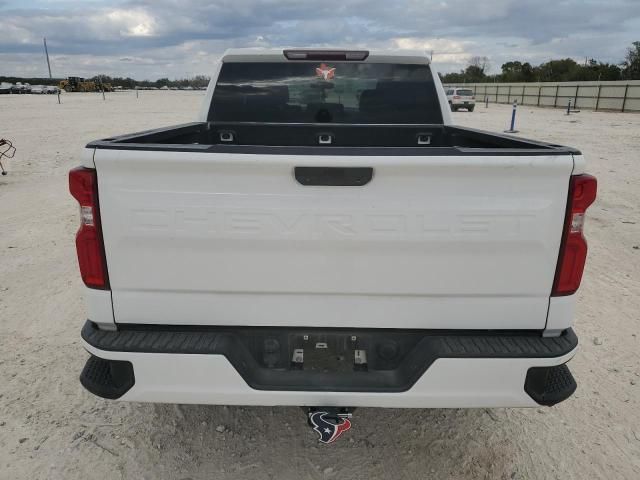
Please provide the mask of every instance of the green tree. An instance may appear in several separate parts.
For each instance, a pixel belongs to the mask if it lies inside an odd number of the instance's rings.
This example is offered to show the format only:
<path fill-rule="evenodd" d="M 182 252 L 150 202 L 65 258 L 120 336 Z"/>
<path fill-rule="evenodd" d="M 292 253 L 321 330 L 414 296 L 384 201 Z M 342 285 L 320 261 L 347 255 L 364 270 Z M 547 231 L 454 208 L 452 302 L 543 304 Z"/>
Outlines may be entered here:
<path fill-rule="evenodd" d="M 487 80 L 486 72 L 489 67 L 489 61 L 487 57 L 475 56 L 470 59 L 467 67 L 458 73 L 451 73 L 441 76 L 442 81 L 445 83 L 456 83 L 460 84 L 469 83 L 479 83 Z"/>
<path fill-rule="evenodd" d="M 540 81 L 575 81 L 584 80 L 581 78 L 582 68 L 576 61 L 570 58 L 553 60 L 542 64 L 535 68 L 536 77 L 540 79 Z"/>
<path fill-rule="evenodd" d="M 485 56 L 474 56 L 469 60 L 469 64 L 466 68 L 464 72 L 465 80 L 472 83 L 477 82 L 481 82 L 486 80 L 486 72 L 489 67 L 489 59 Z"/>
<path fill-rule="evenodd" d="M 450 84 L 462 84 L 465 82 L 464 75 L 464 71 L 459 71 L 461 72 L 453 72 L 442 75 L 441 76 L 441 80 L 443 83 Z"/>
<path fill-rule="evenodd" d="M 632 43 L 632 47 L 628 48 L 628 50 L 624 61 L 622 64 L 622 73 L 625 79 L 640 79 L 640 41 L 636 41 Z"/>
<path fill-rule="evenodd" d="M 501 66 L 502 73 L 500 76 L 500 80 L 506 82 L 527 82 L 534 81 L 534 69 L 529 62 L 522 63 L 518 61 L 510 61 Z"/>
<path fill-rule="evenodd" d="M 586 67 L 584 67 L 584 74 L 582 80 L 597 81 L 606 81 L 621 80 L 621 68 L 618 66 L 613 64 L 598 62 L 594 59 L 590 59 Z"/>

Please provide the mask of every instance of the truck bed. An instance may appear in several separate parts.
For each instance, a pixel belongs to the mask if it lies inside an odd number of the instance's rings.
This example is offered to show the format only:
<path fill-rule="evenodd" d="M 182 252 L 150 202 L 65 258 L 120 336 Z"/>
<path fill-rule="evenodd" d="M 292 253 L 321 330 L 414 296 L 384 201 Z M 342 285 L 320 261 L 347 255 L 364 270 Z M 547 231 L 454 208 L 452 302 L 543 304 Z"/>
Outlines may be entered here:
<path fill-rule="evenodd" d="M 580 154 L 578 149 L 451 125 L 390 125 L 304 124 L 228 122 L 224 123 L 194 122 L 98 140 L 88 144 L 87 148 L 162 151 L 194 151 L 228 153 L 251 153 L 335 155 L 343 154 L 354 155 L 534 155 L 559 155 Z M 321 145 L 318 140 L 320 135 L 331 135 L 332 145 Z M 220 136 L 231 133 L 233 140 L 223 142 Z"/>

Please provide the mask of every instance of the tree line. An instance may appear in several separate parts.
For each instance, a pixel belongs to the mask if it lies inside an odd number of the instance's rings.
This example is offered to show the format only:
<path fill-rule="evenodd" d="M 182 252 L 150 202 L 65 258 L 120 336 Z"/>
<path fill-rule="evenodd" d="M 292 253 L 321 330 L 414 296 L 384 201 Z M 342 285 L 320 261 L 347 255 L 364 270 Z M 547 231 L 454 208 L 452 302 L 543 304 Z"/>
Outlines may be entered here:
<path fill-rule="evenodd" d="M 114 86 L 120 86 L 124 88 L 133 89 L 137 87 L 153 87 L 160 88 L 164 86 L 180 88 L 188 87 L 197 88 L 206 87 L 209 81 L 209 77 L 200 75 L 190 78 L 171 80 L 167 78 L 161 78 L 155 81 L 145 80 L 139 81 L 129 77 L 114 77 L 106 75 L 97 75 L 90 78 L 85 78 L 85 80 L 92 81 L 98 83 L 108 83 Z M 17 82 L 28 83 L 32 85 L 58 85 L 63 78 L 41 78 L 35 77 L 31 78 L 4 76 L 0 76 L 0 82 L 16 83 Z"/>
<path fill-rule="evenodd" d="M 114 86 L 120 86 L 132 89 L 138 87 L 153 87 L 160 88 L 165 86 L 171 88 L 183 88 L 188 87 L 197 88 L 206 87 L 208 84 L 210 79 L 208 76 L 200 75 L 190 78 L 171 80 L 165 77 L 154 81 L 147 80 L 139 81 L 129 77 L 112 77 L 105 75 L 99 75 L 89 79 L 98 82 L 109 83 Z"/>
<path fill-rule="evenodd" d="M 487 73 L 490 67 L 489 58 L 478 56 L 472 57 L 467 67 L 459 72 L 440 74 L 443 83 L 454 84 L 492 82 L 538 82 L 583 81 L 640 80 L 640 41 L 635 41 L 628 50 L 624 60 L 618 64 L 600 62 L 594 59 L 588 59 L 582 64 L 570 58 L 549 61 L 536 66 L 532 66 L 529 62 L 511 61 L 504 63 L 501 67 L 501 73 L 491 75 Z M 114 77 L 106 75 L 97 75 L 87 79 L 100 83 L 109 83 L 114 86 L 132 89 L 138 87 L 200 88 L 208 85 L 209 77 L 201 75 L 190 78 L 171 80 L 165 77 L 154 81 L 146 80 L 139 81 L 129 77 Z M 14 83 L 18 82 L 47 85 L 57 85 L 62 78 L 28 78 L 0 76 L 0 82 Z"/>
<path fill-rule="evenodd" d="M 486 73 L 490 66 L 488 57 L 475 56 L 471 58 L 467 67 L 459 72 L 444 74 L 440 74 L 443 83 L 459 83 L 516 82 L 543 82 L 640 80 L 640 41 L 635 41 L 628 50 L 624 60 L 618 64 L 600 62 L 594 59 L 588 59 L 583 63 L 579 63 L 570 58 L 549 61 L 536 66 L 532 66 L 529 62 L 511 61 L 504 63 L 501 67 L 501 73 L 491 75 Z"/>

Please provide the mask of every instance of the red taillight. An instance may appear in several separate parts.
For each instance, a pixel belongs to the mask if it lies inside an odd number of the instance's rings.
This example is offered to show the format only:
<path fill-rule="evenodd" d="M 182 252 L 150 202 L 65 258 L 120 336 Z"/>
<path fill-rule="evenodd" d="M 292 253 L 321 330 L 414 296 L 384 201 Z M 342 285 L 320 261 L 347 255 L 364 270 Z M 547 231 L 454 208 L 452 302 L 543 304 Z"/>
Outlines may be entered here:
<path fill-rule="evenodd" d="M 108 289 L 109 287 L 104 247 L 100 221 L 98 194 L 97 175 L 95 170 L 82 167 L 78 167 L 69 171 L 69 186 L 70 192 L 80 205 L 81 224 L 76 236 L 76 246 L 80 270 L 83 281 L 87 287 L 99 289 Z"/>
<path fill-rule="evenodd" d="M 453 99 L 460 99 L 461 97 L 459 95 L 455 95 L 454 94 Z"/>
<path fill-rule="evenodd" d="M 587 244 L 583 234 L 584 215 L 587 209 L 596 199 L 597 185 L 596 177 L 584 174 L 572 176 L 570 181 L 565 222 L 552 294 L 552 296 L 561 296 L 570 295 L 576 292 L 580 284 L 587 255 Z"/>

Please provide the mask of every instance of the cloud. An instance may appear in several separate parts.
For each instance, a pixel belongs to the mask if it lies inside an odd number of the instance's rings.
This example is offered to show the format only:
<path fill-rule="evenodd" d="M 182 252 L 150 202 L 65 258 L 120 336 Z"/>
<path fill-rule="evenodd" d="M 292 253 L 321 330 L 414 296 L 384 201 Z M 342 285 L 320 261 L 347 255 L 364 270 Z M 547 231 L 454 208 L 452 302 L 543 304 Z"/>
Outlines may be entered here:
<path fill-rule="evenodd" d="M 42 37 L 46 35 L 55 76 L 105 74 L 134 76 L 138 78 L 176 77 L 210 73 L 214 62 L 226 48 L 242 46 L 345 46 L 379 48 L 419 48 L 434 52 L 434 60 L 443 72 L 463 68 L 472 55 L 488 56 L 495 71 L 507 59 L 519 59 L 536 63 L 554 57 L 592 57 L 606 61 L 619 61 L 632 41 L 640 39 L 640 2 L 636 0 L 608 0 L 606 8 L 596 0 L 539 0 L 535 2 L 522 0 L 396 0 L 325 0 L 318 2 L 291 0 L 124 0 L 107 4 L 98 1 L 66 0 L 35 0 L 28 8 L 16 0 L 0 1 L 2 29 L 0 36 L 0 60 L 3 74 L 44 75 L 46 71 L 42 48 Z"/>
<path fill-rule="evenodd" d="M 97 28 L 100 28 L 105 19 L 112 25 L 112 29 L 118 29 L 119 36 L 126 37 L 152 36 L 156 34 L 157 25 L 154 17 L 142 9 L 133 10 L 115 9 L 107 13 L 105 17 L 94 17 L 91 19 Z"/>

